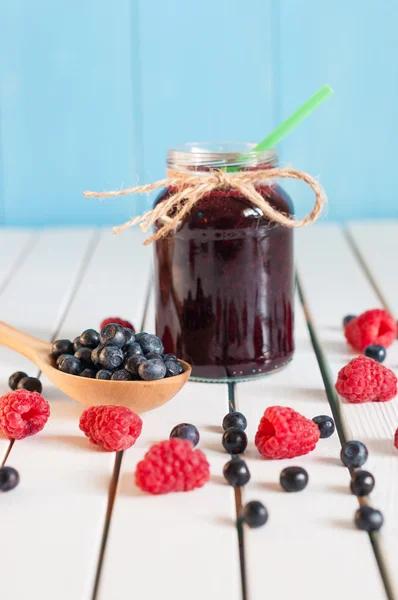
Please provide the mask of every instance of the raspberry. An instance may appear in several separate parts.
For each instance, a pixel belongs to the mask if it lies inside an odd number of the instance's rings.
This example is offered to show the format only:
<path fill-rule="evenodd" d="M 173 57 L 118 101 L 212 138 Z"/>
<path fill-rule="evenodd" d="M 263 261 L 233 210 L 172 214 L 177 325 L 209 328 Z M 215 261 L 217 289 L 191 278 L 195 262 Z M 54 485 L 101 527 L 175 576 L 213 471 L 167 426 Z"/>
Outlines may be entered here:
<path fill-rule="evenodd" d="M 100 325 L 100 330 L 102 330 L 106 325 L 111 324 L 118 324 L 125 328 L 131 329 L 131 330 L 135 332 L 135 329 L 133 325 L 129 321 L 122 319 L 118 317 L 115 317 L 111 318 L 107 318 L 102 321 Z"/>
<path fill-rule="evenodd" d="M 43 429 L 50 415 L 50 407 L 47 401 L 37 392 L 31 392 L 24 389 L 21 389 L 11 392 L 0 398 L 0 433 L 4 436 L 10 439 L 20 440 L 28 436 L 34 435 Z"/>
<path fill-rule="evenodd" d="M 309 453 L 315 448 L 320 436 L 319 428 L 312 420 L 308 419 L 289 407 L 272 406 L 267 408 L 260 422 L 255 438 L 255 444 L 260 453 L 266 458 L 273 459 L 291 458 Z"/>
<path fill-rule="evenodd" d="M 370 358 L 364 356 L 360 356 L 355 358 L 339 371 L 336 383 L 335 388 L 339 395 L 344 398 L 350 403 L 362 403 L 371 401 L 378 402 L 382 402 L 390 400 L 396 396 L 397 392 L 397 378 L 392 371 Z"/>
<path fill-rule="evenodd" d="M 397 337 L 397 323 L 387 311 L 380 309 L 373 309 L 365 312 L 359 316 L 354 318 L 345 326 L 344 331 L 347 341 L 356 349 L 362 352 L 370 345 L 378 344 L 385 347 L 389 347 Z"/>
<path fill-rule="evenodd" d="M 142 431 L 142 420 L 138 415 L 126 407 L 109 405 L 103 406 L 93 406 L 85 410 L 81 415 L 79 426 L 92 443 L 98 445 L 108 451 L 119 451 L 128 449 L 135 443 Z"/>
<path fill-rule="evenodd" d="M 398 428 L 395 433 L 394 440 L 394 445 L 398 450 Z"/>
<path fill-rule="evenodd" d="M 163 494 L 171 492 L 189 491 L 201 487 L 208 481 L 210 476 L 209 465 L 203 452 L 199 450 L 194 450 L 191 442 L 177 438 L 173 438 L 153 445 L 146 454 L 143 460 L 137 464 L 135 479 L 137 486 L 143 490 L 152 494 Z"/>

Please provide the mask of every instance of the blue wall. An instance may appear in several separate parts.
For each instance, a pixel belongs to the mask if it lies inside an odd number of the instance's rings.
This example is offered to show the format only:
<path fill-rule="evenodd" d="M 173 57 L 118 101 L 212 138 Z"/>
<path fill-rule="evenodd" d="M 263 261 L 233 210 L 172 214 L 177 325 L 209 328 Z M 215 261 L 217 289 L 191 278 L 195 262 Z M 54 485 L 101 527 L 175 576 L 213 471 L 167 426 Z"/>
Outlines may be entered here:
<path fill-rule="evenodd" d="M 46 225 L 59 224 L 117 224 L 147 205 L 146 197 L 103 201 L 82 199 L 83 189 L 107 190 L 163 177 L 165 155 L 168 145 L 193 140 L 258 140 L 325 82 L 332 84 L 337 93 L 280 146 L 281 162 L 317 174 L 326 187 L 330 201 L 328 218 L 337 220 L 377 217 L 398 217 L 398 202 L 395 197 L 396 156 L 398 147 L 398 37 L 396 33 L 398 10 L 397 0 L 245 0 L 67 0 L 0 0 L 0 224 Z M 302 186 L 289 185 L 300 214 L 309 208 L 313 198 Z"/>

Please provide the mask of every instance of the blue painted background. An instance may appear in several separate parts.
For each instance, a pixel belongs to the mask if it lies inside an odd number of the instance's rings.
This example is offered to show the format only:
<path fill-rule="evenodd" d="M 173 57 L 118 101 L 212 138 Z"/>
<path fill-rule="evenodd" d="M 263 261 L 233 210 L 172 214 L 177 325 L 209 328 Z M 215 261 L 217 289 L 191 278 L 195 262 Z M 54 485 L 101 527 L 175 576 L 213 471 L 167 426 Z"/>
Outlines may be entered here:
<path fill-rule="evenodd" d="M 14 225 L 95 224 L 118 224 L 148 204 L 145 198 L 98 201 L 81 198 L 84 189 L 109 190 L 162 177 L 167 146 L 191 140 L 259 140 L 326 81 L 337 93 L 279 147 L 282 162 L 318 175 L 325 186 L 330 200 L 328 219 L 343 220 L 355 218 L 398 217 L 395 174 L 398 145 L 398 3 L 394 0 L 245 0 L 67 0 L 0 0 L 0 224 Z M 310 207 L 312 195 L 298 184 L 288 186 L 296 201 L 299 215 Z"/>

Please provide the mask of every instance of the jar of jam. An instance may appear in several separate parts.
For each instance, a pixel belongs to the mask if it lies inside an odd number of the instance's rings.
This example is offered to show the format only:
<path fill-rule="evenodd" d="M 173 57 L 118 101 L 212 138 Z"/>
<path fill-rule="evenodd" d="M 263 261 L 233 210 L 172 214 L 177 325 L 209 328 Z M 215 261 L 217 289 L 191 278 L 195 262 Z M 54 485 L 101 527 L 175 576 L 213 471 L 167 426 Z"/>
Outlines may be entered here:
<path fill-rule="evenodd" d="M 175 232 L 155 242 L 156 333 L 163 341 L 166 352 L 175 354 L 192 365 L 192 379 L 217 382 L 242 380 L 270 373 L 286 365 L 293 356 L 294 281 L 293 230 L 271 222 L 237 190 L 231 187 L 212 190 L 197 202 Z M 212 170 L 228 169 L 236 171 L 261 170 L 278 166 L 276 151 L 253 151 L 255 144 L 245 143 L 195 143 L 174 147 L 168 151 L 167 164 L 168 174 L 173 176 L 179 173 L 197 174 L 206 178 Z M 272 207 L 286 214 L 293 214 L 292 201 L 276 182 L 268 180 L 263 183 L 259 180 L 254 186 Z M 167 188 L 158 197 L 155 204 L 165 201 L 175 190 Z"/>

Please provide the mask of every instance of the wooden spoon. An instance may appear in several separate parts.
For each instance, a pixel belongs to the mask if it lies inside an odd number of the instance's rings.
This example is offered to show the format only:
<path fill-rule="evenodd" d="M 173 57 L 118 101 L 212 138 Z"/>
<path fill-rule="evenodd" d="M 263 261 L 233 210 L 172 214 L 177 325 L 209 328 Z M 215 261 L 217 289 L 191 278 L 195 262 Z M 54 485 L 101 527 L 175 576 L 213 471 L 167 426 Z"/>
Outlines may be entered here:
<path fill-rule="evenodd" d="M 70 375 L 62 372 L 54 367 L 54 361 L 51 355 L 51 344 L 45 342 L 22 332 L 0 321 L 0 344 L 10 348 L 23 355 L 36 364 L 54 385 L 67 395 L 79 402 L 87 406 L 110 404 L 126 406 L 139 413 L 155 409 L 172 399 L 180 390 L 187 381 L 191 372 L 191 365 L 181 360 L 183 371 L 180 375 L 154 381 L 122 381 L 100 380 Z"/>

